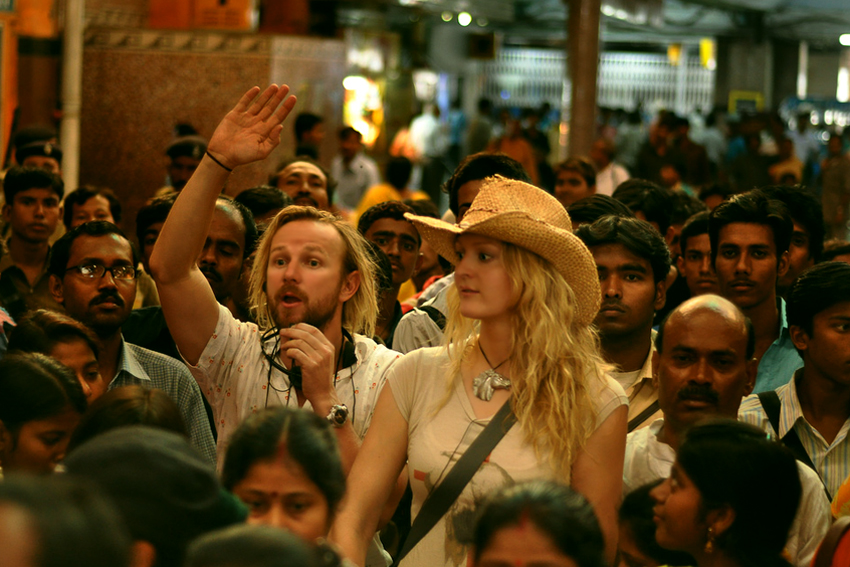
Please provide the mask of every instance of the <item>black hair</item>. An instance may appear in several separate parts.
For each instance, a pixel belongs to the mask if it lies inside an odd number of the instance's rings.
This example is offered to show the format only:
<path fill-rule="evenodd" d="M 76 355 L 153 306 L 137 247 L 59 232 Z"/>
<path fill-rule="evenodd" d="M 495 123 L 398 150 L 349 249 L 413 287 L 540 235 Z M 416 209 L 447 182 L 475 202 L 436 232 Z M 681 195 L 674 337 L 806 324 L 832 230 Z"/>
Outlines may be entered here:
<path fill-rule="evenodd" d="M 250 415 L 239 426 L 232 436 L 226 453 L 221 475 L 223 487 L 231 491 L 248 473 L 251 467 L 259 461 L 271 460 L 278 454 L 281 447 L 285 447 L 289 458 L 300 466 L 308 478 L 315 483 L 326 499 L 331 516 L 335 512 L 345 492 L 345 476 L 336 437 L 328 421 L 306 410 L 279 407 L 266 409 Z"/>
<path fill-rule="evenodd" d="M 459 212 L 458 195 L 459 188 L 468 182 L 481 180 L 496 175 L 500 175 L 506 178 L 531 183 L 531 179 L 521 164 L 517 161 L 504 154 L 498 153 L 486 153 L 482 152 L 465 157 L 455 170 L 452 176 L 443 186 L 443 191 L 449 194 L 449 208 L 457 216 Z"/>
<path fill-rule="evenodd" d="M 294 131 L 297 142 L 301 142 L 303 135 L 311 130 L 319 124 L 323 123 L 323 119 L 318 115 L 308 112 L 302 112 L 297 115 L 294 125 Z"/>
<path fill-rule="evenodd" d="M 609 244 L 621 244 L 632 253 L 648 261 L 653 271 L 653 279 L 656 284 L 666 279 L 671 266 L 671 256 L 665 241 L 657 231 L 646 221 L 633 218 L 609 215 L 600 218 L 592 224 L 580 226 L 576 231 L 576 235 L 588 248 Z"/>
<path fill-rule="evenodd" d="M 375 272 L 376 288 L 379 299 L 385 297 L 384 294 L 393 291 L 393 271 L 391 262 L 388 256 L 378 245 L 371 241 L 366 240 L 367 246 L 372 260 L 376 267 Z"/>
<path fill-rule="evenodd" d="M 712 211 L 709 220 L 709 236 L 711 244 L 711 252 L 712 266 L 716 262 L 719 234 L 722 228 L 733 223 L 749 223 L 765 225 L 771 229 L 773 236 L 776 252 L 777 264 L 783 253 L 788 250 L 793 229 L 793 223 L 785 205 L 781 202 L 770 198 L 762 192 L 756 191 L 749 192 L 737 195 L 722 203 Z"/>
<path fill-rule="evenodd" d="M 695 237 L 704 234 L 708 234 L 708 230 L 710 211 L 704 210 L 693 215 L 686 220 L 681 231 L 679 241 L 680 245 L 681 255 L 684 256 L 687 249 L 687 242 L 689 238 Z"/>
<path fill-rule="evenodd" d="M 120 201 L 111 189 L 104 187 L 96 187 L 88 185 L 83 185 L 76 190 L 68 194 L 64 201 L 63 222 L 67 230 L 70 230 L 73 219 L 73 209 L 74 205 L 82 206 L 90 199 L 99 196 L 104 197 L 109 203 L 109 208 L 115 224 L 120 223 L 121 219 L 122 207 Z"/>
<path fill-rule="evenodd" d="M 834 261 L 837 256 L 850 254 L 850 242 L 838 239 L 832 239 L 825 242 L 820 258 L 819 262 L 825 262 Z"/>
<path fill-rule="evenodd" d="M 813 319 L 815 315 L 839 303 L 850 301 L 850 264 L 842 262 L 826 262 L 815 265 L 803 272 L 794 283 L 788 295 L 786 302 L 786 315 L 788 325 L 800 326 L 810 337 L 813 332 Z"/>
<path fill-rule="evenodd" d="M 76 227 L 69 231 L 56 241 L 51 249 L 48 261 L 48 272 L 62 280 L 66 272 L 71 249 L 75 240 L 81 236 L 101 237 L 114 234 L 126 240 L 131 248 L 132 258 L 132 264 L 134 268 L 140 263 L 140 257 L 137 247 L 130 241 L 122 230 L 112 223 L 105 221 L 91 221 Z"/>
<path fill-rule="evenodd" d="M 264 525 L 236 525 L 203 535 L 197 539 L 189 546 L 183 567 L 319 567 L 320 565 L 314 549 L 296 535 L 276 527 Z"/>
<path fill-rule="evenodd" d="M 484 115 L 488 115 L 492 112 L 493 104 L 489 99 L 485 98 L 480 98 L 477 102 L 477 109 L 480 114 Z"/>
<path fill-rule="evenodd" d="M 609 215 L 634 218 L 634 214 L 626 205 L 610 196 L 597 193 L 584 198 L 573 203 L 567 208 L 571 221 L 575 224 L 587 224 L 592 223 L 604 216 Z"/>
<path fill-rule="evenodd" d="M 177 193 L 172 193 L 167 195 L 151 198 L 138 212 L 136 218 L 136 234 L 139 247 L 144 247 L 144 242 L 145 234 L 151 225 L 165 221 L 177 197 Z"/>
<path fill-rule="evenodd" d="M 792 219 L 801 225 L 808 235 L 810 257 L 818 262 L 822 253 L 825 235 L 825 227 L 823 213 L 823 209 L 819 200 L 812 192 L 802 186 L 768 186 L 757 190 L 763 193 L 769 198 L 780 201 L 784 203 Z"/>
<path fill-rule="evenodd" d="M 697 564 L 692 556 L 684 552 L 665 549 L 658 544 L 655 537 L 656 525 L 653 520 L 655 499 L 650 495 L 650 491 L 662 483 L 664 479 L 658 479 L 635 489 L 626 495 L 623 500 L 619 511 L 619 523 L 627 525 L 631 532 L 636 546 L 641 553 L 652 559 L 660 565 L 677 566 L 691 566 Z"/>
<path fill-rule="evenodd" d="M 398 156 L 390 159 L 386 167 L 386 179 L 389 184 L 399 190 L 403 190 L 407 185 L 410 179 L 412 171 L 412 162 L 407 158 L 403 156 Z"/>
<path fill-rule="evenodd" d="M 347 140 L 350 136 L 355 135 L 357 136 L 358 140 L 362 140 L 362 135 L 359 131 L 354 128 L 350 126 L 346 126 L 341 128 L 339 132 L 339 139 L 342 141 Z"/>
<path fill-rule="evenodd" d="M 398 201 L 386 201 L 373 206 L 366 210 L 359 218 L 357 228 L 359 233 L 365 237 L 366 233 L 375 222 L 382 219 L 387 218 L 398 221 L 403 221 L 409 223 L 413 228 L 417 235 L 417 242 L 421 245 L 421 238 L 415 226 L 409 220 L 404 217 L 405 213 L 415 214 L 415 212 L 410 206 Z"/>
<path fill-rule="evenodd" d="M 745 326 L 747 333 L 747 341 L 745 353 L 745 357 L 748 361 L 754 356 L 755 348 L 755 332 L 753 324 L 749 317 L 744 316 Z M 678 311 L 674 310 L 667 314 L 658 327 L 654 342 L 657 353 L 662 354 L 663 350 L 665 330 L 671 316 Z"/>
<path fill-rule="evenodd" d="M 701 494 L 703 513 L 726 506 L 734 511 L 734 520 L 730 527 L 716 537 L 715 546 L 743 566 L 789 566 L 788 562 L 781 555 L 798 508 L 802 490 L 796 460 L 789 450 L 779 441 L 768 438 L 764 431 L 754 426 L 731 419 L 713 419 L 695 425 L 689 429 L 677 453 L 677 462 Z"/>
<path fill-rule="evenodd" d="M 244 237 L 243 260 L 249 257 L 255 249 L 259 239 L 258 229 L 251 210 L 243 204 L 228 196 L 224 195 L 218 195 L 216 202 L 216 207 L 235 210 L 240 217 L 244 228 Z"/>
<path fill-rule="evenodd" d="M 64 183 L 60 176 L 41 168 L 29 166 L 13 166 L 6 174 L 3 180 L 3 188 L 6 205 L 12 205 L 15 197 L 18 193 L 32 189 L 48 189 L 53 191 L 61 201 L 64 195 Z"/>
<path fill-rule="evenodd" d="M 293 204 L 293 200 L 285 193 L 278 188 L 267 185 L 262 185 L 244 190 L 234 197 L 233 201 L 241 204 L 250 210 L 254 218 L 261 217 L 272 211 L 279 210 Z"/>
<path fill-rule="evenodd" d="M 708 211 L 708 207 L 700 200 L 682 191 L 676 191 L 672 193 L 669 218 L 670 220 L 670 225 L 682 225 L 691 217 L 695 214 L 704 211 Z"/>
<path fill-rule="evenodd" d="M 128 567 L 131 563 L 131 551 L 132 541 L 122 519 L 110 502 L 83 479 L 73 479 L 60 474 L 47 477 L 22 476 L 8 477 L 0 484 L 0 504 L 21 510 L 25 516 L 24 524 L 37 543 L 35 556 L 30 564 L 34 567 Z"/>
<path fill-rule="evenodd" d="M 188 431 L 179 409 L 175 402 L 162 390 L 134 385 L 127 385 L 110 390 L 94 401 L 90 406 L 73 432 L 67 450 L 69 454 L 77 447 L 98 435 L 117 428 L 133 425 L 142 425 L 169 430 L 189 438 Z"/>
<path fill-rule="evenodd" d="M 640 211 L 648 222 L 655 222 L 661 235 L 665 235 L 671 223 L 670 218 L 670 206 L 673 193 L 650 181 L 634 178 L 621 183 L 615 190 L 612 196 L 623 203 L 636 214 Z"/>
<path fill-rule="evenodd" d="M 96 358 L 99 356 L 100 348 L 97 338 L 91 330 L 83 324 L 62 312 L 41 309 L 28 313 L 19 321 L 10 334 L 8 347 L 9 351 L 36 352 L 49 356 L 56 344 L 73 340 L 82 340 L 89 346 Z"/>
<path fill-rule="evenodd" d="M 555 165 L 554 170 L 556 174 L 561 171 L 571 171 L 576 173 L 582 177 L 588 187 L 595 187 L 596 183 L 596 169 L 589 158 L 581 156 L 573 156 Z"/>
<path fill-rule="evenodd" d="M 72 371 L 52 358 L 39 353 L 9 353 L 0 360 L 0 419 L 7 430 L 16 434 L 25 423 L 36 420 L 41 420 L 61 414 L 69 407 L 82 414 L 86 410 L 87 404 L 86 398 L 81 386 Z"/>
<path fill-rule="evenodd" d="M 605 565 L 604 552 L 604 538 L 592 506 L 582 495 L 567 486 L 550 481 L 541 480 L 507 487 L 499 490 L 488 498 L 478 510 L 473 536 L 474 560 L 476 564 L 496 533 L 502 529 L 520 524 L 525 519 L 530 520 L 533 525 L 551 539 L 553 545 L 563 554 L 582 567 L 601 567 Z"/>
<path fill-rule="evenodd" d="M 699 191 L 699 199 L 704 202 L 705 202 L 708 197 L 716 195 L 721 197 L 724 201 L 736 193 L 728 183 L 714 183 L 706 186 Z"/>
<path fill-rule="evenodd" d="M 330 172 L 313 157 L 308 155 L 297 155 L 297 156 L 284 159 L 278 165 L 274 173 L 269 176 L 268 184 L 278 188 L 278 181 L 283 170 L 291 164 L 301 162 L 308 163 L 316 167 L 322 172 L 326 179 L 326 191 L 328 198 L 328 203 L 333 203 L 334 192 L 336 188 L 337 184 L 336 180 L 331 176 Z"/>
<path fill-rule="evenodd" d="M 439 219 L 440 218 L 439 210 L 436 204 L 429 199 L 404 199 L 402 202 L 413 210 L 416 215 Z"/>

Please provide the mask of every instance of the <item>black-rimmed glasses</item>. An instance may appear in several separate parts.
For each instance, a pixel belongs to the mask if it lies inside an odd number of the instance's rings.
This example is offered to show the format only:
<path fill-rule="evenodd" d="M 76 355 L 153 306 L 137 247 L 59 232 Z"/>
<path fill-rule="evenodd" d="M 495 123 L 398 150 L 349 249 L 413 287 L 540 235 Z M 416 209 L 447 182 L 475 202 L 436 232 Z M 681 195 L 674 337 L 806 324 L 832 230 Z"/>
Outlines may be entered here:
<path fill-rule="evenodd" d="M 111 274 L 113 279 L 118 280 L 134 280 L 138 274 L 138 270 L 130 265 L 119 265 L 111 267 L 107 267 L 101 264 L 85 264 L 67 268 L 66 272 L 74 271 L 82 277 L 88 279 L 98 279 L 103 277 L 107 271 Z"/>

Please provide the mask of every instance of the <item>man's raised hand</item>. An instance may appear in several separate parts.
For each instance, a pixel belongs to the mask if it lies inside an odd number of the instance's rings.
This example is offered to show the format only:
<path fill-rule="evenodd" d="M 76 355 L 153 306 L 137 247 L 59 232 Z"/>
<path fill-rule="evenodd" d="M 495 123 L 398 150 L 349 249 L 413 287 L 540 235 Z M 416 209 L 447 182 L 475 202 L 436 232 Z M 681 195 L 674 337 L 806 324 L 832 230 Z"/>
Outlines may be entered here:
<path fill-rule="evenodd" d="M 230 169 L 266 158 L 279 143 L 282 129 L 282 124 L 296 103 L 296 96 L 287 97 L 289 86 L 272 84 L 261 94 L 259 87 L 252 87 L 225 117 L 216 129 L 208 145 L 208 152 L 224 166 Z"/>

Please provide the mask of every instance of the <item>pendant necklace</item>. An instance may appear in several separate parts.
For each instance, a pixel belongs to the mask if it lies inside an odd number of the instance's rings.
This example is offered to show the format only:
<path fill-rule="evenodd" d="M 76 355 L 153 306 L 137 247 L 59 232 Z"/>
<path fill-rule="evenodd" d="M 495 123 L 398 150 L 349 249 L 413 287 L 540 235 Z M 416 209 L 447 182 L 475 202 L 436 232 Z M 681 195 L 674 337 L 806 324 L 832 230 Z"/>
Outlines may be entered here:
<path fill-rule="evenodd" d="M 496 370 L 511 358 L 509 357 L 494 367 L 490 362 L 479 341 L 478 344 L 479 349 L 490 368 L 484 371 L 474 378 L 473 383 L 473 392 L 476 397 L 485 401 L 489 401 L 492 399 L 495 389 L 510 389 L 511 385 L 511 380 L 498 372 Z"/>

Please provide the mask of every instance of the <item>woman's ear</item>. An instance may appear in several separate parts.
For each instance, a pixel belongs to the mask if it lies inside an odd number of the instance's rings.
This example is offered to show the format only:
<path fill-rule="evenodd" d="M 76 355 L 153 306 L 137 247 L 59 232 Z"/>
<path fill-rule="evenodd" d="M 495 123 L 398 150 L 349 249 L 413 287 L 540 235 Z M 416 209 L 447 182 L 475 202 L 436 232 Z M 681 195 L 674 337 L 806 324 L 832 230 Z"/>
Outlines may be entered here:
<path fill-rule="evenodd" d="M 735 520 L 736 514 L 734 510 L 729 505 L 725 505 L 713 510 L 708 513 L 707 522 L 708 526 L 713 529 L 713 533 L 718 537 L 720 536 L 731 527 Z"/>

